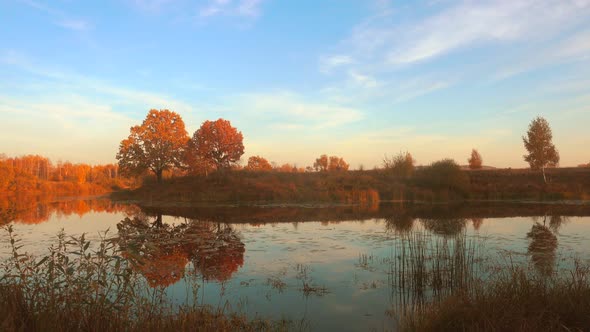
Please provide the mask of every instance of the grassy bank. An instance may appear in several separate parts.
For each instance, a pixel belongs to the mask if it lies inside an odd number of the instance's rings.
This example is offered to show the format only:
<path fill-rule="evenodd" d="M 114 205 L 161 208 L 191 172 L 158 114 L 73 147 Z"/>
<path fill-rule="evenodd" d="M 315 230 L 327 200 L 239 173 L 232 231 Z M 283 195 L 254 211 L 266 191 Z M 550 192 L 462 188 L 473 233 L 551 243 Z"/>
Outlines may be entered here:
<path fill-rule="evenodd" d="M 547 170 L 548 183 L 544 182 L 540 171 L 503 169 L 499 170 L 480 170 L 476 171 L 424 168 L 418 170 L 410 176 L 400 177 L 386 170 L 295 173 L 232 171 L 216 173 L 205 176 L 190 176 L 166 179 L 160 184 L 148 180 L 140 189 L 115 193 L 111 196 L 118 200 L 127 200 L 139 202 L 146 206 L 164 206 L 168 203 L 207 204 L 247 204 L 328 202 L 329 203 L 351 203 L 369 205 L 379 201 L 398 200 L 428 202 L 440 202 L 474 200 L 537 200 L 541 201 L 562 200 L 588 200 L 590 196 L 590 168 L 559 168 Z"/>

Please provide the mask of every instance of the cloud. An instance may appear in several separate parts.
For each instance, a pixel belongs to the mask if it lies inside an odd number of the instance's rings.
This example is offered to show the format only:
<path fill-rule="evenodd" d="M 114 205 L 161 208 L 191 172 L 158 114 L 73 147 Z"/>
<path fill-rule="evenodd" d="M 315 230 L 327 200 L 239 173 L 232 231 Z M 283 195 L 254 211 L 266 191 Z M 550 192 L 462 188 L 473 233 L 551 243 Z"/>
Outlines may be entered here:
<path fill-rule="evenodd" d="M 363 86 L 361 87 L 368 88 L 374 88 L 378 86 L 379 85 L 378 81 L 374 78 L 368 75 L 361 74 L 357 72 L 354 70 L 350 70 L 348 74 L 351 79 L 354 83 L 356 85 Z"/>
<path fill-rule="evenodd" d="M 354 63 L 354 59 L 350 56 L 340 54 L 342 55 L 337 55 L 325 56 L 320 58 L 320 70 L 325 73 L 327 73 L 336 68 L 352 64 Z"/>
<path fill-rule="evenodd" d="M 89 24 L 88 22 L 84 20 L 74 19 L 64 19 L 57 22 L 56 23 L 57 25 L 62 27 L 68 29 L 76 31 L 84 31 L 88 29 L 89 28 Z"/>
<path fill-rule="evenodd" d="M 8 65 L 25 72 L 37 76 L 37 80 L 40 85 L 41 92 L 36 94 L 42 96 L 63 95 L 67 98 L 68 94 L 79 95 L 91 95 L 101 99 L 102 102 L 114 108 L 115 106 L 132 107 L 138 107 L 142 112 L 152 108 L 167 108 L 180 112 L 189 113 L 193 111 L 193 107 L 188 103 L 163 94 L 147 91 L 143 91 L 119 86 L 106 81 L 69 72 L 39 64 L 29 57 L 24 54 L 14 51 L 9 51 L 0 55 L 0 63 Z"/>
<path fill-rule="evenodd" d="M 288 129 L 318 129 L 333 128 L 359 121 L 364 117 L 362 112 L 356 109 L 326 102 L 310 101 L 295 93 L 291 92 L 277 92 L 279 93 L 259 94 L 244 94 L 239 97 L 239 104 L 252 116 L 258 117 L 263 116 L 270 118 L 273 128 Z"/>
<path fill-rule="evenodd" d="M 43 12 L 49 16 L 53 18 L 55 25 L 71 30 L 79 32 L 87 30 L 90 26 L 89 22 L 85 20 L 73 17 L 69 14 L 64 11 L 33 0 L 20 0 L 20 2 L 36 10 Z"/>
<path fill-rule="evenodd" d="M 202 18 L 217 16 L 231 16 L 256 17 L 260 16 L 261 12 L 261 6 L 264 0 L 209 0 L 207 4 L 199 9 L 199 16 Z"/>
<path fill-rule="evenodd" d="M 376 71 L 395 70 L 411 65 L 432 61 L 442 56 L 478 45 L 516 43 L 532 43 L 553 38 L 586 19 L 590 13 L 590 0 L 496 0 L 494 1 L 464 1 L 447 6 L 431 14 L 408 21 L 404 17 L 415 15 L 417 11 L 421 12 L 420 5 L 403 8 L 381 12 L 368 18 L 354 27 L 350 35 L 342 41 L 337 49 L 339 54 L 346 54 L 346 59 L 354 58 L 357 65 L 372 68 Z M 334 58 L 320 57 L 320 64 L 324 67 L 330 67 L 331 63 L 340 64 L 338 55 Z M 581 38 L 575 45 L 586 45 L 588 39 Z M 573 46 L 572 52 L 579 51 Z"/>
<path fill-rule="evenodd" d="M 474 44 L 490 42 L 509 42 L 540 38 L 546 38 L 557 32 L 562 31 L 577 20 L 583 18 L 583 12 L 587 13 L 590 5 L 587 1 L 553 0 L 515 0 L 507 1 L 502 0 L 489 2 L 467 2 L 448 9 L 437 15 L 428 18 L 412 26 L 404 27 L 403 38 L 395 38 L 398 44 L 390 50 L 386 60 L 390 63 L 396 65 L 412 64 L 417 62 L 426 61 Z"/>
<path fill-rule="evenodd" d="M 502 80 L 527 72 L 540 68 L 570 62 L 590 60 L 590 30 L 582 30 L 572 34 L 560 41 L 539 47 L 511 58 L 508 64 L 504 65 L 493 74 L 493 80 Z"/>
<path fill-rule="evenodd" d="M 133 5 L 137 8 L 143 11 L 156 13 L 161 11 L 165 6 L 169 5 L 176 0 L 131 0 L 132 5 Z"/>

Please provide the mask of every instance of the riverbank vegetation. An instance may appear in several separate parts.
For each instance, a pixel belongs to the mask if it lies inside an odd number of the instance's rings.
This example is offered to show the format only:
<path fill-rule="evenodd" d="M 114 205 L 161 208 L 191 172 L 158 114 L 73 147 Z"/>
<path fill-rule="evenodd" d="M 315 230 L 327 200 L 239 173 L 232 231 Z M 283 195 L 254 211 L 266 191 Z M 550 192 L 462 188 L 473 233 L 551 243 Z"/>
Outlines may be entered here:
<path fill-rule="evenodd" d="M 111 196 L 117 200 L 135 201 L 145 206 L 164 206 L 174 204 L 254 204 L 305 203 L 353 203 L 367 206 L 380 201 L 403 200 L 412 202 L 451 202 L 480 200 L 499 201 L 527 200 L 531 201 L 590 200 L 590 168 L 555 168 L 545 170 L 548 183 L 544 182 L 540 172 L 526 169 L 464 170 L 450 160 L 444 160 L 425 167 L 417 167 L 401 176 L 388 169 L 358 171 L 322 172 L 304 172 L 288 173 L 277 171 L 252 171 L 244 170 L 221 172 L 215 172 L 206 176 L 196 175 L 164 179 L 162 183 L 146 180 L 141 188 L 131 191 L 118 192 Z"/>

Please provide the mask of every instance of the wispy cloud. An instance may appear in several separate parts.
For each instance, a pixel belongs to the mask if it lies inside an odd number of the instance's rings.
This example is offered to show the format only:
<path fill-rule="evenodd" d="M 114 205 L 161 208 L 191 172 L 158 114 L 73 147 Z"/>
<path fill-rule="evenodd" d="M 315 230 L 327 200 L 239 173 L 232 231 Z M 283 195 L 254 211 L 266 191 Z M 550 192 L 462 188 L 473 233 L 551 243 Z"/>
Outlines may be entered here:
<path fill-rule="evenodd" d="M 379 83 L 375 78 L 368 75 L 362 74 L 354 70 L 349 70 L 348 74 L 353 83 L 364 88 L 373 88 L 378 87 Z"/>
<path fill-rule="evenodd" d="M 477 77 L 477 80 L 505 78 L 530 69 L 573 59 L 588 59 L 590 52 L 590 34 L 584 31 L 571 35 L 571 30 L 584 23 L 590 14 L 590 0 L 494 0 L 490 1 L 466 1 L 393 7 L 389 1 L 376 1 L 373 5 L 377 8 L 383 8 L 351 29 L 351 33 L 332 48 L 332 55 L 319 56 L 319 71 L 329 76 L 334 81 L 322 91 L 329 93 L 335 100 L 360 102 L 378 98 L 388 98 L 391 103 L 408 101 Z M 487 47 L 495 49 L 489 53 L 498 54 L 494 59 L 487 59 L 485 55 L 474 60 L 468 57 L 474 49 L 483 50 Z M 447 63 L 457 61 L 446 56 L 462 53 L 466 62 L 460 66 Z M 512 47 L 513 52 L 522 52 L 521 57 L 497 52 L 503 47 Z M 411 21 L 405 18 L 416 15 Z"/>
<path fill-rule="evenodd" d="M 233 16 L 256 17 L 260 16 L 263 0 L 208 0 L 207 4 L 199 9 L 199 16 L 204 18 L 223 15 L 224 16 Z"/>
<path fill-rule="evenodd" d="M 176 0 L 130 0 L 131 4 L 137 8 L 143 11 L 156 13 L 161 11 L 162 10 L 167 6 L 173 3 Z"/>
<path fill-rule="evenodd" d="M 359 121 L 364 117 L 362 112 L 359 110 L 333 103 L 323 101 L 313 101 L 307 100 L 295 92 L 283 92 L 263 94 L 243 94 L 238 99 L 238 103 L 252 116 L 258 117 L 263 115 L 270 119 L 273 128 L 292 129 L 298 129 L 305 128 L 309 130 L 330 128 L 334 128 Z"/>
<path fill-rule="evenodd" d="M 42 12 L 50 16 L 54 24 L 63 28 L 79 32 L 87 30 L 91 25 L 88 21 L 80 18 L 76 18 L 64 11 L 42 3 L 32 0 L 20 0 L 20 2 L 34 9 Z"/>
<path fill-rule="evenodd" d="M 69 93 L 83 95 L 102 96 L 101 101 L 110 107 L 125 105 L 128 106 L 132 105 L 139 108 L 142 112 L 150 108 L 168 108 L 176 111 L 190 113 L 194 108 L 188 103 L 163 94 L 123 87 L 110 83 L 106 81 L 54 68 L 40 64 L 24 54 L 14 51 L 8 51 L 0 55 L 0 63 L 23 71 L 38 76 L 38 81 L 47 96 Z"/>
<path fill-rule="evenodd" d="M 498 80 L 503 80 L 530 71 L 548 66 L 552 66 L 569 62 L 582 61 L 590 60 L 590 30 L 583 30 L 572 34 L 564 39 L 554 43 L 537 47 L 528 52 L 524 52 L 510 59 L 508 63 L 501 66 L 493 75 L 493 79 Z M 530 55 L 534 52 L 534 56 Z"/>
<path fill-rule="evenodd" d="M 354 59 L 351 56 L 342 54 L 337 55 L 325 56 L 320 57 L 320 70 L 325 73 L 328 73 L 333 70 L 333 69 L 352 64 L 354 63 Z"/>
<path fill-rule="evenodd" d="M 89 24 L 88 22 L 84 20 L 74 19 L 64 19 L 56 22 L 57 25 L 67 29 L 78 31 L 84 31 L 88 29 L 89 28 Z"/>
<path fill-rule="evenodd" d="M 399 65 L 410 64 L 435 58 L 474 44 L 489 42 L 508 42 L 543 38 L 547 38 L 567 28 L 584 17 L 583 13 L 589 10 L 590 2 L 584 0 L 580 1 L 566 0 L 501 0 L 486 2 L 467 2 L 448 9 L 439 14 L 407 27 L 403 27 L 402 37 L 394 37 L 396 46 L 389 50 L 387 60 L 390 64 Z"/>

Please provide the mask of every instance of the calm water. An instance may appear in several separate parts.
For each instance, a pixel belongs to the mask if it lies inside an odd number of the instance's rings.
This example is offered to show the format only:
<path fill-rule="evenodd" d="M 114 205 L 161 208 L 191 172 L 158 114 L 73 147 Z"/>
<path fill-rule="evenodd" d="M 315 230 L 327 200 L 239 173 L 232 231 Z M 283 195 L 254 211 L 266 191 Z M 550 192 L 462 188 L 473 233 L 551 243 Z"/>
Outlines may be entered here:
<path fill-rule="evenodd" d="M 541 273 L 552 273 L 572 264 L 573 257 L 590 262 L 590 219 L 580 207 L 451 207 L 370 207 L 363 209 L 348 207 L 298 208 L 290 207 L 201 209 L 165 211 L 143 211 L 137 207 L 113 203 L 107 200 L 64 200 L 57 202 L 34 202 L 18 208 L 11 221 L 27 252 L 42 256 L 55 240 L 57 232 L 62 228 L 69 235 L 86 234 L 86 238 L 96 240 L 108 229 L 108 236 L 118 237 L 128 259 L 143 257 L 148 259 L 138 269 L 152 287 L 165 287 L 169 296 L 180 303 L 187 298 L 189 274 L 199 282 L 198 302 L 245 313 L 251 317 L 286 318 L 295 322 L 297 328 L 317 330 L 391 330 L 395 328 L 396 305 L 402 300 L 404 291 L 396 280 L 396 264 L 400 259 L 402 244 L 419 238 L 456 248 L 461 241 L 477 249 L 477 257 L 490 266 L 510 260 L 524 264 Z M 6 232 L 2 232 L 2 257 L 8 254 Z"/>

